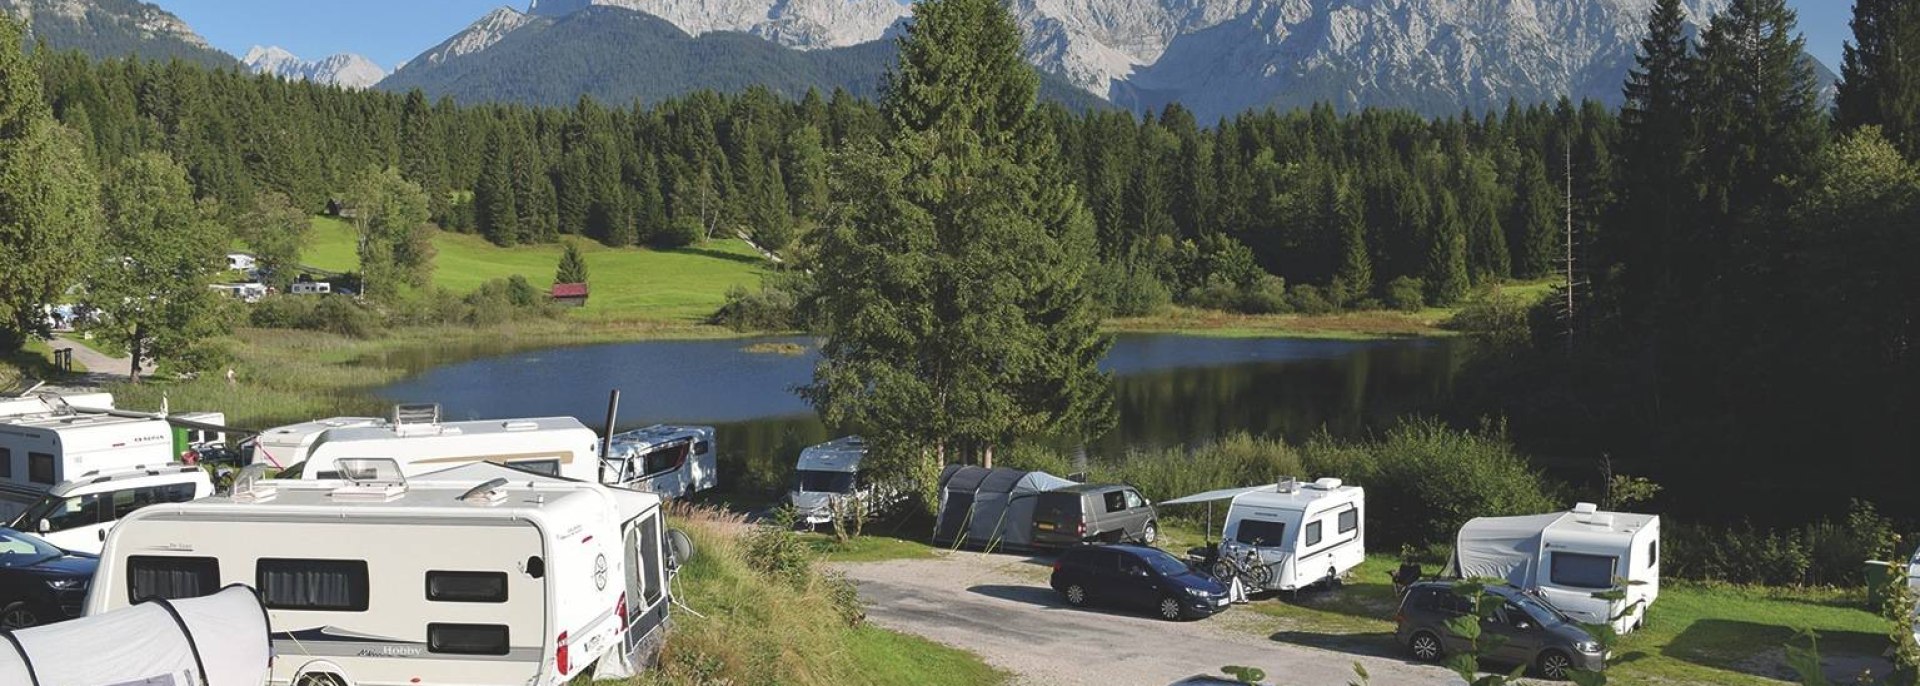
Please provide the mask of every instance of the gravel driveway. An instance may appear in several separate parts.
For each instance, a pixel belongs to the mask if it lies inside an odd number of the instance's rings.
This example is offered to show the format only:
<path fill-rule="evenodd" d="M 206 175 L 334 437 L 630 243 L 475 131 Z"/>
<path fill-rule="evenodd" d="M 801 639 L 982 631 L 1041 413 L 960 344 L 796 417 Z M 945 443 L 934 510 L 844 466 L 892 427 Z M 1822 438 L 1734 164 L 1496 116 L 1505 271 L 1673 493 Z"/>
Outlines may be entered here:
<path fill-rule="evenodd" d="M 1206 620 L 1174 623 L 1118 611 L 1070 608 L 1047 584 L 1050 561 L 1019 556 L 958 552 L 927 559 L 836 565 L 858 584 L 872 623 L 974 652 L 993 665 L 1017 675 L 1017 683 L 1104 686 L 1176 684 L 1194 676 L 1216 674 L 1225 665 L 1255 666 L 1267 671 L 1269 683 L 1293 686 L 1345 686 L 1354 678 L 1353 663 L 1362 663 L 1378 686 L 1461 683 L 1443 668 L 1410 663 L 1390 654 L 1392 647 L 1374 639 L 1350 653 L 1282 641 L 1293 637 L 1277 619 L 1239 607 Z"/>

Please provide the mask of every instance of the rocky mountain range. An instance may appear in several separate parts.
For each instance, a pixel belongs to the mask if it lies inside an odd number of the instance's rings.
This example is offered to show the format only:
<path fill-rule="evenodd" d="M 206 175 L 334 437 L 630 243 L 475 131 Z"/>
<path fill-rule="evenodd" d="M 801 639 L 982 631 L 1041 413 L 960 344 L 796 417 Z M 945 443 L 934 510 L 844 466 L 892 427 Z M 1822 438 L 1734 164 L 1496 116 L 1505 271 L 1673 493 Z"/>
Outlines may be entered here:
<path fill-rule="evenodd" d="M 304 60 L 283 48 L 255 46 L 241 60 L 253 73 L 274 75 L 293 80 L 304 80 L 327 85 L 335 85 L 354 90 L 370 88 L 385 78 L 388 72 L 367 58 L 356 54 L 339 54 L 315 61 Z"/>
<path fill-rule="evenodd" d="M 236 62 L 231 56 L 213 48 L 178 17 L 154 5 L 134 0 L 0 0 L 0 9 L 26 24 L 30 41 L 41 41 L 60 49 L 79 50 L 97 58 L 137 57 L 156 60 L 180 59 L 210 66 L 232 66 Z"/>

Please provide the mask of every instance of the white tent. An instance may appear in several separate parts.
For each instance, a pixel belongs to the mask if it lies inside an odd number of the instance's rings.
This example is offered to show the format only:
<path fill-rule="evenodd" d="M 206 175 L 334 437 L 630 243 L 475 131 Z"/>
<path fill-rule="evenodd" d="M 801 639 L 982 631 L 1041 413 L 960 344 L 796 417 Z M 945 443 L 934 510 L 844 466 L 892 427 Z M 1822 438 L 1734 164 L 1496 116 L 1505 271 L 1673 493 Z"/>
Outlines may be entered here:
<path fill-rule="evenodd" d="M 1470 520 L 1459 532 L 1454 557 L 1447 571 L 1457 578 L 1491 578 L 1502 579 L 1519 588 L 1533 588 L 1541 552 L 1543 533 L 1564 515 L 1559 513 L 1541 515 L 1502 517 L 1483 517 Z"/>
<path fill-rule="evenodd" d="M 0 683 L 12 686 L 261 686 L 269 676 L 270 656 L 267 615 L 253 589 L 236 585 L 209 596 L 171 601 L 155 600 L 112 612 L 41 627 L 0 634 Z"/>

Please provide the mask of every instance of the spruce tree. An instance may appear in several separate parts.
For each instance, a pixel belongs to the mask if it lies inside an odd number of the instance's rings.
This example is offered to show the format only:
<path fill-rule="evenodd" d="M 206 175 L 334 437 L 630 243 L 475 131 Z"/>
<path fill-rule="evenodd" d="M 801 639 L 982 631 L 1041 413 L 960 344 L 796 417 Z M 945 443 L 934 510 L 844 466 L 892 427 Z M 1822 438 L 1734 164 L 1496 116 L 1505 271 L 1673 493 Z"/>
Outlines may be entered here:
<path fill-rule="evenodd" d="M 1783 0 L 1733 0 L 1725 12 L 1717 16 L 1703 38 L 1699 112 L 1703 135 L 1702 176 L 1710 224 L 1730 220 L 1748 225 L 1782 209 L 1787 199 L 1778 184 L 1779 180 L 1804 178 L 1809 174 L 1826 135 L 1812 68 L 1805 55 L 1805 41 L 1797 32 L 1797 15 Z"/>
<path fill-rule="evenodd" d="M 475 208 L 477 229 L 482 236 L 496 245 L 511 246 L 518 242 L 519 211 L 512 181 L 511 153 L 500 132 L 496 131 L 489 139 L 482 169 L 475 187 L 473 204 Z"/>
<path fill-rule="evenodd" d="M 1372 293 L 1374 282 L 1372 262 L 1366 237 L 1367 229 L 1362 196 L 1349 180 L 1343 177 L 1338 184 L 1336 209 L 1333 219 L 1333 227 L 1339 234 L 1339 263 L 1333 283 L 1343 302 L 1350 305 L 1365 299 Z"/>
<path fill-rule="evenodd" d="M 40 80 L 33 61 L 21 45 L 21 27 L 9 18 L 0 18 L 0 356 L 17 350 L 31 337 L 48 333 L 41 306 L 61 303 L 68 289 L 94 260 L 101 237 L 97 185 L 89 153 L 91 146 L 53 121 L 46 107 Z"/>
<path fill-rule="evenodd" d="M 1093 222 L 1071 183 L 1058 173 L 1057 146 L 1034 111 L 1039 78 L 1020 56 L 1021 31 L 997 0 L 926 0 L 914 6 L 914 19 L 899 42 L 899 61 L 887 78 L 881 107 L 889 131 L 883 141 L 836 160 L 833 221 L 821 233 L 818 248 L 818 299 L 828 338 L 811 384 L 802 391 L 831 426 L 861 426 L 873 442 L 872 458 L 886 469 L 930 485 L 942 461 L 974 459 L 990 465 L 994 449 L 1019 439 L 1044 436 L 1089 437 L 1112 426 L 1107 378 L 1096 366 L 1106 351 L 1087 278 L 1095 257 Z"/>
<path fill-rule="evenodd" d="M 1515 277 L 1526 279 L 1538 279 L 1552 274 L 1563 256 L 1560 247 L 1563 233 L 1562 192 L 1549 181 L 1545 165 L 1538 156 L 1527 156 L 1521 163 L 1516 180 L 1515 197 L 1506 223 L 1508 243 Z"/>
<path fill-rule="evenodd" d="M 1451 192 L 1442 190 L 1434 207 L 1434 214 L 1430 225 L 1426 279 L 1429 303 L 1443 306 L 1457 303 L 1467 294 L 1471 286 L 1468 264 L 1466 229 L 1457 199 Z"/>
<path fill-rule="evenodd" d="M 1836 119 L 1841 126 L 1849 130 L 1867 126 L 1879 126 L 1886 137 L 1897 145 L 1909 159 L 1920 158 L 1920 5 L 1908 0 L 1856 0 L 1851 24 L 1855 38 L 1845 46 L 1842 69 L 1842 79 L 1836 98 Z"/>
<path fill-rule="evenodd" d="M 1681 255 L 1700 243 L 1696 191 L 1698 132 L 1696 121 L 1701 74 L 1681 0 L 1660 0 L 1649 18 L 1648 31 L 1624 88 L 1626 101 L 1620 113 L 1619 195 L 1610 228 L 1599 240 L 1599 257 L 1603 262 L 1623 266 L 1617 281 L 1608 285 L 1621 309 L 1621 321 L 1631 336 L 1639 337 L 1652 326 L 1646 319 L 1658 303 L 1674 296 Z M 1556 215 L 1531 244 L 1527 254 L 1529 275 L 1544 276 L 1549 265 L 1560 259 L 1559 243 L 1562 219 Z M 1548 159 L 1546 176 L 1557 190 L 1563 185 L 1563 160 Z M 1540 215 L 1529 200 L 1530 215 Z"/>
<path fill-rule="evenodd" d="M 587 264 L 575 241 L 569 240 L 564 242 L 563 252 L 557 267 L 555 283 L 560 284 L 577 284 L 588 283 L 588 269 Z"/>

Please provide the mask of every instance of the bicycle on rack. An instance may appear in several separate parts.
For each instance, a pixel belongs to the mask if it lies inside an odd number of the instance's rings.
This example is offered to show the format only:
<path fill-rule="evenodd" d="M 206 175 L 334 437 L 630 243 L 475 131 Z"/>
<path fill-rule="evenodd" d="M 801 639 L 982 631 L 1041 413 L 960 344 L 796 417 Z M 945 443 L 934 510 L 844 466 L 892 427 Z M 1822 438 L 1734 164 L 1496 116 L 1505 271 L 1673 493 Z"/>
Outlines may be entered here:
<path fill-rule="evenodd" d="M 1248 546 L 1242 551 L 1238 553 L 1224 549 L 1214 562 L 1210 571 L 1214 577 L 1223 583 L 1229 583 L 1237 577 L 1249 592 L 1263 590 L 1273 581 L 1273 570 L 1263 558 L 1258 547 Z"/>

